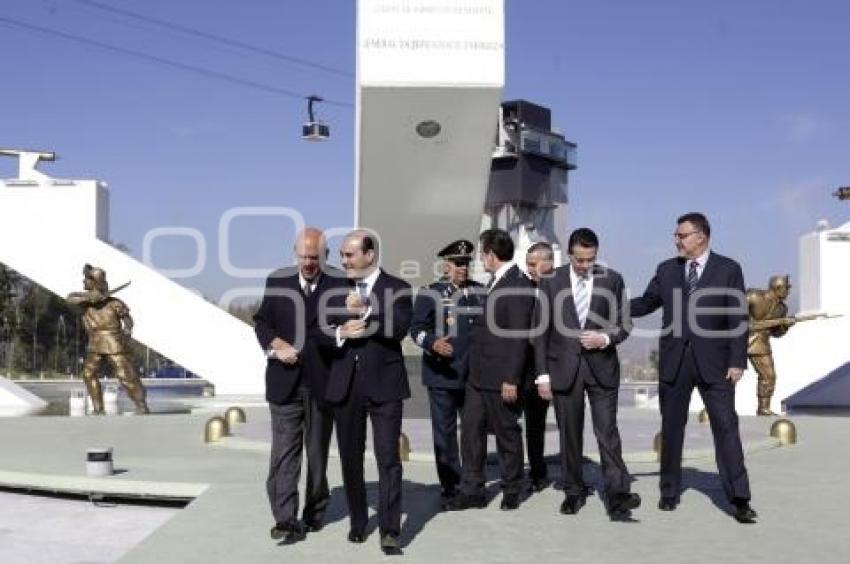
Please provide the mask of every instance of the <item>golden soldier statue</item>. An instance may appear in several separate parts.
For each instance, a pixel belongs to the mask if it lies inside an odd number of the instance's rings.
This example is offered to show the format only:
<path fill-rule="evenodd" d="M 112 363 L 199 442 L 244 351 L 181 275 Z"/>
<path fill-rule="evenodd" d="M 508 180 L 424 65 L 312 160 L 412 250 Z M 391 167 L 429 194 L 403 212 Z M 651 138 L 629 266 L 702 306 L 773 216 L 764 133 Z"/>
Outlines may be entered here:
<path fill-rule="evenodd" d="M 758 399 L 757 415 L 766 416 L 775 415 L 770 408 L 771 399 L 775 389 L 776 376 L 770 343 L 770 337 L 780 337 L 786 334 L 789 328 L 795 324 L 797 319 L 787 316 L 787 307 L 784 301 L 789 295 L 791 287 L 788 275 L 770 277 L 768 290 L 748 289 L 747 296 L 750 320 L 750 331 L 748 345 L 748 353 L 749 359 L 758 375 L 757 395 Z"/>
<path fill-rule="evenodd" d="M 67 298 L 68 302 L 83 307 L 83 322 L 88 335 L 87 355 L 82 374 L 92 401 L 95 414 L 103 414 L 103 398 L 101 386 L 97 372 L 104 359 L 112 364 L 117 378 L 135 405 L 135 412 L 140 415 L 149 413 L 145 398 L 145 390 L 129 357 L 127 342 L 133 327 L 133 321 L 129 313 L 129 309 L 124 302 L 111 296 L 116 290 L 109 293 L 105 270 L 86 264 L 83 269 L 84 279 L 84 291 L 71 293 Z"/>

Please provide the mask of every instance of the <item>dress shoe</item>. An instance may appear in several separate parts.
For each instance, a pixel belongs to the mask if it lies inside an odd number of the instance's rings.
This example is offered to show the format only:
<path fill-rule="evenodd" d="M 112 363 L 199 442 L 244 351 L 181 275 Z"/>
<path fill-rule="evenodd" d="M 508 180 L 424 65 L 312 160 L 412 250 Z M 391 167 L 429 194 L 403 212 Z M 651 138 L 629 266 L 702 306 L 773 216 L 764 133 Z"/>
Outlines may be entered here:
<path fill-rule="evenodd" d="M 282 541 L 281 544 L 293 544 L 306 538 L 306 531 L 304 525 L 299 521 L 290 521 L 283 523 L 277 523 L 270 531 L 270 535 L 273 540 L 278 540 Z"/>
<path fill-rule="evenodd" d="M 560 513 L 567 515 L 573 515 L 578 513 L 581 508 L 585 505 L 586 500 L 585 496 L 573 494 L 568 494 L 565 499 L 560 508 Z"/>
<path fill-rule="evenodd" d="M 528 491 L 530 492 L 537 493 L 541 492 L 548 487 L 549 483 L 548 478 L 532 478 L 530 482 Z"/>
<path fill-rule="evenodd" d="M 304 517 L 303 521 L 305 528 L 307 532 L 313 533 L 321 531 L 324 525 L 323 519 L 314 517 Z"/>
<path fill-rule="evenodd" d="M 627 512 L 638 508 L 641 503 L 641 499 L 639 495 L 635 493 L 624 492 L 613 495 L 609 501 L 609 508 L 611 512 Z"/>
<path fill-rule="evenodd" d="M 380 543 L 380 547 L 385 555 L 402 555 L 403 553 L 400 546 L 397 535 L 392 533 L 381 534 Z"/>
<path fill-rule="evenodd" d="M 755 510 L 752 508 L 747 500 L 739 499 L 734 499 L 732 503 L 734 507 L 734 517 L 739 523 L 746 524 L 752 524 L 756 523 L 757 514 Z"/>
<path fill-rule="evenodd" d="M 457 511 L 476 508 L 477 509 L 486 507 L 487 503 L 486 498 L 482 495 L 473 495 L 461 493 L 443 504 L 443 509 L 447 511 Z"/>
<path fill-rule="evenodd" d="M 348 534 L 348 542 L 359 544 L 365 542 L 366 538 L 365 531 L 357 529 L 351 529 Z"/>
<path fill-rule="evenodd" d="M 672 511 L 676 509 L 678 504 L 678 500 L 674 497 L 662 496 L 659 500 L 658 504 L 658 508 L 663 511 Z"/>
<path fill-rule="evenodd" d="M 500 509 L 505 511 L 514 510 L 519 507 L 519 496 L 516 494 L 503 494 L 502 500 L 500 505 Z"/>

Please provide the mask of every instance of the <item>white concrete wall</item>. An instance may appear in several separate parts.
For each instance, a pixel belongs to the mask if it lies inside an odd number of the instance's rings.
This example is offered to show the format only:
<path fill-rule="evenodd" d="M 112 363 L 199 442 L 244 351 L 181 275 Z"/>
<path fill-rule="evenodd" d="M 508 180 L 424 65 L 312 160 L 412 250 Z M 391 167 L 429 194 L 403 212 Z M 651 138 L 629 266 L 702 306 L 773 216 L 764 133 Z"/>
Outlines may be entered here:
<path fill-rule="evenodd" d="M 204 299 L 99 239 L 107 234 L 108 216 L 101 212 L 108 201 L 106 187 L 93 181 L 82 181 L 55 187 L 50 181 L 38 186 L 16 186 L 14 181 L 0 182 L 0 261 L 60 296 L 82 289 L 82 267 L 87 262 L 106 269 L 111 288 L 131 280 L 131 285 L 117 295 L 129 305 L 135 323 L 134 338 L 167 356 L 214 384 L 218 394 L 262 394 L 264 389 L 264 359 L 250 327 Z"/>
<path fill-rule="evenodd" d="M 459 3 L 453 0 L 359 0 L 357 27 L 357 155 L 355 224 L 376 230 L 384 244 L 381 264 L 390 271 L 400 274 L 416 286 L 434 280 L 435 252 L 447 243 L 458 238 L 477 239 L 488 181 L 504 76 L 504 0 L 475 0 Z M 429 119 L 440 123 L 440 134 L 426 139 L 416 133 L 416 125 Z"/>
<path fill-rule="evenodd" d="M 815 232 L 801 236 L 799 243 L 799 272 L 797 281 L 792 280 L 792 284 L 796 284 L 799 294 L 800 311 L 819 311 L 821 299 L 820 266 L 820 238 L 819 233 Z"/>

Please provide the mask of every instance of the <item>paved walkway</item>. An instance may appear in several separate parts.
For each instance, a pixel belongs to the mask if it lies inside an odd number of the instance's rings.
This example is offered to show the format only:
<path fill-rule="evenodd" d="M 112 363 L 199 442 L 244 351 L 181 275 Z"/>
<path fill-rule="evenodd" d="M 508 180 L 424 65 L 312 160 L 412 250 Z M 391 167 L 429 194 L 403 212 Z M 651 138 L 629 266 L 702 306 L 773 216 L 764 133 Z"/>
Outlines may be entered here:
<path fill-rule="evenodd" d="M 18 493 L 0 492 L 0 562 L 11 564 L 107 563 L 116 561 L 181 510 L 173 508 L 106 503 L 93 503 L 87 500 L 67 499 Z"/>
<path fill-rule="evenodd" d="M 492 503 L 486 509 L 455 513 L 440 513 L 435 473 L 432 462 L 409 462 L 404 466 L 403 537 L 407 562 L 511 562 L 535 560 L 542 562 L 747 562 L 844 562 L 846 558 L 846 477 L 850 472 L 850 451 L 844 446 L 850 436 L 850 418 L 795 417 L 801 442 L 793 447 L 755 449 L 747 458 L 760 524 L 740 526 L 727 513 L 712 457 L 695 458 L 685 463 L 685 491 L 680 508 L 671 514 L 657 511 L 657 462 L 631 462 L 629 466 L 636 479 L 634 488 L 646 502 L 635 514 L 636 523 L 609 523 L 597 497 L 592 498 L 578 516 L 566 517 L 557 512 L 563 494 L 551 488 L 524 501 L 517 512 L 499 511 L 497 485 L 491 484 Z M 329 477 L 333 488 L 327 527 L 296 546 L 278 546 L 267 537 L 271 521 L 263 486 L 268 455 L 262 450 L 230 448 L 234 444 L 204 445 L 201 440 L 203 425 L 209 414 L 74 419 L 53 417 L 3 420 L 0 429 L 0 476 L 27 477 L 31 484 L 63 477 L 68 480 L 84 478 L 83 461 L 86 446 L 114 446 L 116 466 L 125 472 L 97 483 L 81 481 L 78 487 L 95 491 L 120 482 L 181 484 L 198 495 L 196 499 L 131 549 L 120 561 L 132 563 L 239 563 L 295 561 L 371 563 L 383 559 L 374 533 L 364 545 L 352 545 L 345 540 L 348 526 L 337 458 L 330 461 Z M 26 543 L 18 545 L 23 560 L 0 558 L 1 562 L 29 562 L 52 549 L 56 562 L 108 561 L 115 556 L 74 558 L 60 548 L 80 527 L 95 526 L 83 515 L 55 520 L 46 528 L 34 520 L 30 559 Z M 743 429 L 755 440 L 767 433 L 768 420 L 742 418 Z M 377 494 L 375 465 L 369 458 L 366 469 L 373 512 Z M 258 434 L 266 423 L 264 408 L 251 408 L 247 413 Z M 647 452 L 645 439 L 635 435 L 630 453 Z M 633 417 L 624 411 L 621 424 L 625 435 Z M 417 443 L 428 441 L 413 432 L 415 450 L 429 451 Z M 3 504 L 0 513 L 4 519 L 17 521 Z M 648 412 L 644 424 L 647 429 L 658 428 Z M 587 466 L 588 480 L 596 481 L 593 464 Z M 702 433 L 704 428 L 692 423 L 691 432 Z M 250 425 L 237 433 L 250 434 Z M 405 428 L 427 424 L 409 422 Z M 499 468 L 490 466 L 493 479 Z"/>
<path fill-rule="evenodd" d="M 655 462 L 657 457 L 653 449 L 654 438 L 660 429 L 660 419 L 656 410 L 649 409 L 619 407 L 618 422 L 626 462 Z M 270 423 L 268 414 L 263 411 L 258 412 L 245 424 L 234 429 L 234 438 L 227 440 L 224 446 L 268 452 L 270 441 Z M 402 431 L 408 436 L 411 447 L 411 461 L 424 462 L 434 462 L 430 419 L 408 418 L 403 421 Z M 700 458 L 714 458 L 713 440 L 709 425 L 698 423 L 696 414 L 692 414 L 686 433 L 684 458 L 688 460 Z M 779 442 L 769 436 L 770 419 L 747 417 L 740 420 L 740 432 L 747 452 L 754 452 L 777 447 Z M 559 449 L 559 436 L 553 410 L 549 408 L 545 439 L 545 454 L 550 462 L 556 465 Z M 593 434 L 590 416 L 587 409 L 584 430 L 585 455 L 598 463 L 598 449 L 596 440 Z M 491 454 L 495 454 L 495 437 L 489 436 L 489 449 Z M 372 438 L 370 429 L 367 433 L 367 451 L 371 451 Z M 336 450 L 335 441 L 332 445 L 332 456 Z"/>

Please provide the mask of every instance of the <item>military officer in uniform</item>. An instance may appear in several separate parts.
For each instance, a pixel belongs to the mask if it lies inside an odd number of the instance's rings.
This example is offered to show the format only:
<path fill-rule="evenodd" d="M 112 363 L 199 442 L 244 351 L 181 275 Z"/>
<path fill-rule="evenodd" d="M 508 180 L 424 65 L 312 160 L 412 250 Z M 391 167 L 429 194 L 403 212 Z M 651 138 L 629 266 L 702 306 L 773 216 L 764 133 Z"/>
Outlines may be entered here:
<path fill-rule="evenodd" d="M 770 338 L 784 336 L 790 327 L 795 324 L 795 319 L 787 317 L 787 306 L 784 301 L 790 293 L 791 286 L 789 276 L 771 276 L 767 290 L 751 289 L 746 293 L 750 318 L 750 328 L 747 353 L 750 361 L 758 376 L 757 393 L 758 403 L 757 416 L 771 416 L 776 414 L 770 409 L 771 399 L 775 390 L 776 376 L 770 342 Z"/>
<path fill-rule="evenodd" d="M 466 378 L 468 371 L 468 339 L 473 317 L 480 313 L 483 302 L 483 286 L 469 279 L 469 268 L 474 247 L 471 241 L 461 239 L 450 243 L 436 254 L 443 260 L 443 278 L 420 290 L 415 300 L 411 336 L 415 343 L 423 349 L 422 368 L 422 382 L 428 389 L 435 457 L 443 501 L 454 497 L 460 481 L 461 471 L 457 431 L 457 421 L 464 404 Z"/>

